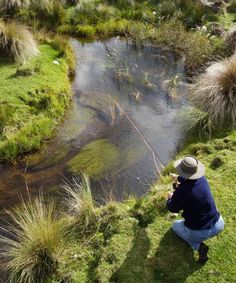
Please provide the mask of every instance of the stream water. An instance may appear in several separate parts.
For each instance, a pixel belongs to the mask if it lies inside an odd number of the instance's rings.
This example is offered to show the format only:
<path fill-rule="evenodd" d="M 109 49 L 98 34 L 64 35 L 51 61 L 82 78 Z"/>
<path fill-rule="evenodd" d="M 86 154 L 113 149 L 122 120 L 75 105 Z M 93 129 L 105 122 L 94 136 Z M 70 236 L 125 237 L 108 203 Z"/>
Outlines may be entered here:
<path fill-rule="evenodd" d="M 162 83 L 178 74 L 184 81 L 184 64 L 183 59 L 169 51 L 158 48 L 150 44 L 138 44 L 132 41 L 118 38 L 114 38 L 106 41 L 97 41 L 84 43 L 72 39 L 72 44 L 75 51 L 77 63 L 76 74 L 73 84 L 74 97 L 71 109 L 67 113 L 63 123 L 59 126 L 55 138 L 45 144 L 40 152 L 29 156 L 15 166 L 0 165 L 0 201 L 1 213 L 7 208 L 19 202 L 19 194 L 26 195 L 26 186 L 31 194 L 37 194 L 41 190 L 47 194 L 56 193 L 65 179 L 70 180 L 73 175 L 83 171 L 91 177 L 93 193 L 97 198 L 104 198 L 112 191 L 117 198 L 123 198 L 124 195 L 132 193 L 140 195 L 146 192 L 150 186 L 150 182 L 155 178 L 157 173 L 152 154 L 131 124 L 115 104 L 114 101 L 119 102 L 158 154 L 164 165 L 168 162 L 175 152 L 181 137 L 176 117 L 184 104 L 184 89 L 179 88 L 176 96 L 171 99 Z"/>

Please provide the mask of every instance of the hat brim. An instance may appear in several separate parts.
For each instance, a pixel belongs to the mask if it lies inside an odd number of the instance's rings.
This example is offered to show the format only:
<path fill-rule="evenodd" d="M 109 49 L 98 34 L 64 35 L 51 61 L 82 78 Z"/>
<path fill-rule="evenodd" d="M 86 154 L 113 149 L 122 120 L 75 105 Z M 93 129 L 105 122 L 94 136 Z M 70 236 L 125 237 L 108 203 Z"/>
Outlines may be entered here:
<path fill-rule="evenodd" d="M 205 173 L 205 167 L 198 159 L 198 166 L 197 170 L 194 174 L 190 173 L 188 173 L 182 170 L 181 165 L 182 159 L 180 159 L 174 162 L 174 166 L 179 175 L 186 179 L 194 180 L 197 179 L 201 178 Z"/>

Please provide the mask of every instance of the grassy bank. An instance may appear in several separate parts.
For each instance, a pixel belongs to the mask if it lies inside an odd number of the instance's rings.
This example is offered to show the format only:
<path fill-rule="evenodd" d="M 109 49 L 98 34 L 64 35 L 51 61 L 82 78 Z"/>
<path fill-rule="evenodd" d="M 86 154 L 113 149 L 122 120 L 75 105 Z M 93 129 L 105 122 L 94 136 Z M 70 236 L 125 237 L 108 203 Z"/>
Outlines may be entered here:
<path fill-rule="evenodd" d="M 0 99 L 1 103 L 0 108 L 0 161 L 14 161 L 26 153 L 39 149 L 43 141 L 51 137 L 57 124 L 69 103 L 71 95 L 69 76 L 70 71 L 68 58 L 72 61 L 63 51 L 62 47 L 58 45 L 56 41 L 52 41 L 47 43 L 41 43 L 39 46 L 39 55 L 29 60 L 25 64 L 15 63 L 5 57 L 0 57 L 0 82 L 1 86 L 0 91 Z"/>
<path fill-rule="evenodd" d="M 197 263 L 197 257 L 188 245 L 178 238 L 171 230 L 171 225 L 174 220 L 181 218 L 181 214 L 177 216 L 170 213 L 165 209 L 166 195 L 171 187 L 168 173 L 174 169 L 170 163 L 163 173 L 163 178 L 154 185 L 150 193 L 140 199 L 130 197 L 122 203 L 111 201 L 103 206 L 96 205 L 92 199 L 88 180 L 81 184 L 76 182 L 67 187 L 68 198 L 65 202 L 69 209 L 59 213 L 54 211 L 53 217 L 50 213 L 51 224 L 41 231 L 38 222 L 48 218 L 48 207 L 41 206 L 40 215 L 38 211 L 29 218 L 29 209 L 24 208 L 20 214 L 20 222 L 26 226 L 21 234 L 17 232 L 19 243 L 11 255 L 19 260 L 10 267 L 14 269 L 18 264 L 18 269 L 13 272 L 17 277 L 21 272 L 21 267 L 27 269 L 36 281 L 13 281 L 17 282 L 45 282 L 49 283 L 70 282 L 76 283 L 89 282 L 130 282 L 150 283 L 183 282 L 204 282 L 208 280 L 212 282 L 234 282 L 236 275 L 234 264 L 236 257 L 235 251 L 236 243 L 234 236 L 236 232 L 235 223 L 236 210 L 235 206 L 236 198 L 233 190 L 236 180 L 235 168 L 236 152 L 236 131 L 233 130 L 215 137 L 210 141 L 193 138 L 180 153 L 178 157 L 188 154 L 195 154 L 206 166 L 206 175 L 210 183 L 218 209 L 223 216 L 226 223 L 225 230 L 218 236 L 206 241 L 210 248 L 209 261 L 204 265 Z M 48 272 L 42 281 L 37 273 L 38 268 L 45 271 L 45 267 L 39 264 L 39 260 L 45 260 Z M 51 257 L 41 258 L 42 250 L 47 251 Z M 55 223 L 60 223 L 60 230 L 53 228 L 59 226 Z M 48 236 L 43 236 L 46 231 Z M 56 241 L 58 236 L 61 241 Z M 33 274 L 30 270 L 35 270 Z M 38 205 L 36 201 L 36 209 Z M 64 231 L 62 235 L 60 231 Z"/>

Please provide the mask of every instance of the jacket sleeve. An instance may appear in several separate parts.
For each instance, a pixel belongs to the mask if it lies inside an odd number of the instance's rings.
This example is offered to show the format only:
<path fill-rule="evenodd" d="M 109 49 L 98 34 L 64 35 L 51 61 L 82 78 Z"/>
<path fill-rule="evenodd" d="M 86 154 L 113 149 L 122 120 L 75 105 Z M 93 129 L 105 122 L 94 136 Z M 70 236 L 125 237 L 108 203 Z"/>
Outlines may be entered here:
<path fill-rule="evenodd" d="M 177 213 L 178 212 L 184 208 L 184 205 L 186 197 L 183 189 L 180 184 L 180 187 L 175 190 L 171 198 L 167 200 L 167 201 L 166 205 L 168 210 L 171 212 Z"/>

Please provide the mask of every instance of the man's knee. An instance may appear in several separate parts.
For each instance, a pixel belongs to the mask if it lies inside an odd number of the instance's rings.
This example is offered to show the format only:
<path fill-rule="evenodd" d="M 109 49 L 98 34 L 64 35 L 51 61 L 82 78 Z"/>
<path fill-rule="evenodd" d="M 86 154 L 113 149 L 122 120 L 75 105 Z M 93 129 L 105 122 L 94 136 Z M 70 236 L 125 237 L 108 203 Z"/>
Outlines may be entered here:
<path fill-rule="evenodd" d="M 183 220 L 179 220 L 175 221 L 172 225 L 172 228 L 175 233 L 177 234 L 181 233 L 183 225 Z"/>

